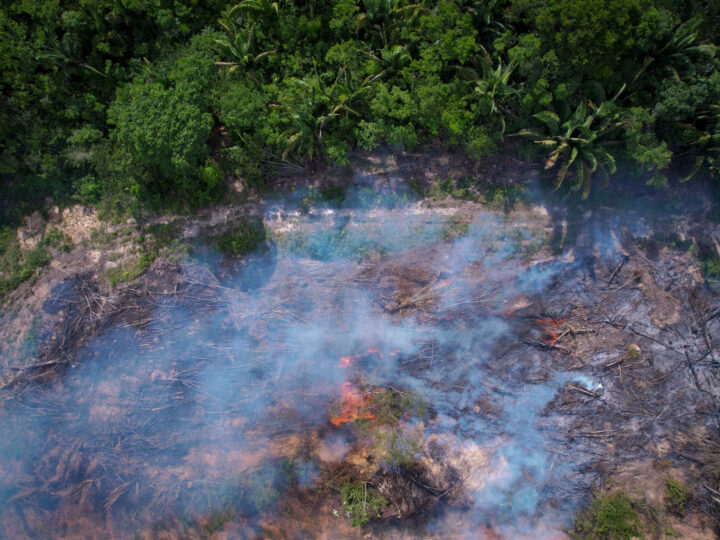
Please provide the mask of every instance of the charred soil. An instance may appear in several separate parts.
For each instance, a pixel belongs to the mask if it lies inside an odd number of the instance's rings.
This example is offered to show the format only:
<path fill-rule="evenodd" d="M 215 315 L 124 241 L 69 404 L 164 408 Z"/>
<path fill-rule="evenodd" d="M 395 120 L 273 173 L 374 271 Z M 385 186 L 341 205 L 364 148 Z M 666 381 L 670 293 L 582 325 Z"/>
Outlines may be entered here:
<path fill-rule="evenodd" d="M 582 524 L 572 533 L 573 516 L 603 494 L 626 493 L 636 506 L 643 534 L 652 537 L 714 538 L 720 517 L 720 388 L 720 301 L 697 260 L 717 249 L 720 226 L 712 220 L 713 196 L 698 188 L 678 204 L 669 195 L 625 193 L 582 206 L 544 192 L 537 172 L 509 159 L 493 168 L 437 152 L 424 155 L 369 154 L 349 168 L 278 180 L 284 198 L 254 199 L 217 207 L 197 216 L 107 225 L 94 235 L 77 232 L 73 249 L 57 254 L 50 268 L 12 294 L 1 318 L 0 429 L 6 442 L 0 444 L 0 529 L 13 538 L 185 537 L 189 538 L 412 537 L 590 537 Z M 258 249 L 248 255 L 220 254 L 215 248 L 220 241 L 259 223 Z M 113 283 L 107 272 L 141 255 L 149 256 L 137 273 Z M 672 481 L 688 488 L 680 510 L 678 489 Z"/>

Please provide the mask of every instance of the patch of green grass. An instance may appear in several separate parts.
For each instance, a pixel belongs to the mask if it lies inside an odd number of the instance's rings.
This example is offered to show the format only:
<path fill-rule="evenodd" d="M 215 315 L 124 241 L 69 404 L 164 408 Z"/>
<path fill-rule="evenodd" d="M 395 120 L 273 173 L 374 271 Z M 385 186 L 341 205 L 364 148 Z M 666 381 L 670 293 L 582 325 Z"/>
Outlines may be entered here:
<path fill-rule="evenodd" d="M 336 186 L 328 186 L 320 189 L 320 193 L 321 197 L 324 202 L 338 204 L 342 203 L 345 198 L 346 192 L 346 187 L 342 186 L 334 185 Z"/>
<path fill-rule="evenodd" d="M 720 292 L 720 257 L 713 255 L 713 256 L 698 259 L 698 264 L 710 287 L 716 292 Z"/>
<path fill-rule="evenodd" d="M 428 403 L 419 393 L 412 391 L 405 392 L 390 388 L 385 391 L 376 394 L 372 404 L 372 410 L 375 424 L 393 425 L 402 419 L 412 416 L 419 418 L 425 418 L 427 415 Z"/>
<path fill-rule="evenodd" d="M 37 356 L 40 330 L 40 318 L 36 315 L 32 320 L 30 325 L 23 336 L 22 340 L 18 349 L 17 358 L 18 362 L 24 362 Z"/>
<path fill-rule="evenodd" d="M 428 403 L 419 393 L 412 391 L 402 391 L 391 388 L 370 393 L 372 399 L 360 408 L 356 419 L 351 421 L 363 438 L 367 439 L 373 459 L 384 466 L 394 467 L 399 466 L 411 467 L 416 464 L 424 444 L 424 436 L 421 428 L 409 421 L 413 418 L 425 418 L 428 413 Z M 338 403 L 332 416 L 340 413 L 341 403 Z"/>
<path fill-rule="evenodd" d="M 718 278 L 720 277 L 720 257 L 716 256 L 701 261 L 701 266 L 704 273 L 707 277 Z"/>
<path fill-rule="evenodd" d="M 112 287 L 114 287 L 120 283 L 131 281 L 141 276 L 149 265 L 153 262 L 155 256 L 147 254 L 142 254 L 142 255 L 114 268 L 108 269 L 106 273 Z"/>
<path fill-rule="evenodd" d="M 90 237 L 90 242 L 97 247 L 103 248 L 108 246 L 118 238 L 125 236 L 129 236 L 133 233 L 134 229 L 132 226 L 119 227 L 113 230 L 109 231 L 104 226 L 92 230 Z"/>
<path fill-rule="evenodd" d="M 29 280 L 34 280 L 42 267 L 49 263 L 51 257 L 48 251 L 41 245 L 28 250 L 21 249 L 16 237 L 15 231 L 9 228 L 0 229 L 0 300 L 23 282 Z"/>
<path fill-rule="evenodd" d="M 372 226 L 361 225 L 321 230 L 297 230 L 284 234 L 274 234 L 274 240 L 279 248 L 301 256 L 324 261 L 338 259 L 349 259 L 361 261 L 377 256 L 382 256 L 437 241 L 441 222 L 438 217 L 437 221 L 406 227 L 402 224 L 395 228 L 380 228 Z"/>
<path fill-rule="evenodd" d="M 497 208 L 508 211 L 514 208 L 517 203 L 524 200 L 525 189 L 521 186 L 509 184 L 493 184 L 484 185 L 482 192 L 484 202 L 490 207 Z"/>
<path fill-rule="evenodd" d="M 668 511 L 678 515 L 683 515 L 691 496 L 690 490 L 682 483 L 669 476 L 666 482 L 666 508 Z"/>
<path fill-rule="evenodd" d="M 243 223 L 235 229 L 224 234 L 217 243 L 216 247 L 226 255 L 237 256 L 244 256 L 255 250 L 266 238 L 266 233 L 264 228 L 261 223 Z"/>
<path fill-rule="evenodd" d="M 410 185 L 423 197 L 439 200 L 449 196 L 454 199 L 474 201 L 482 201 L 492 208 L 498 208 L 509 212 L 517 203 L 525 200 L 525 188 L 514 184 L 492 183 L 480 178 L 465 177 L 458 179 L 442 179 L 427 189 L 423 190 L 417 181 L 411 178 Z"/>
<path fill-rule="evenodd" d="M 182 224 L 178 222 L 171 222 L 169 223 L 161 223 L 150 225 L 144 229 L 144 233 L 150 236 L 154 245 L 153 248 L 156 250 L 169 245 L 175 240 L 176 240 L 182 228 Z"/>
<path fill-rule="evenodd" d="M 625 493 L 620 490 L 612 494 L 596 495 L 586 510 L 577 518 L 573 532 L 573 538 L 585 540 L 629 540 L 635 537 L 643 538 L 643 524 L 637 509 L 638 503 L 632 499 Z"/>
<path fill-rule="evenodd" d="M 176 241 L 172 245 L 168 254 L 167 253 L 167 258 L 168 262 L 175 263 L 189 259 L 194 249 L 192 245 L 188 243 L 184 242 Z"/>
<path fill-rule="evenodd" d="M 310 235 L 299 233 L 288 234 L 282 239 L 281 246 L 291 252 L 318 260 L 330 260 L 336 257 L 346 257 L 351 256 L 357 252 L 359 258 L 370 246 L 363 245 L 352 245 L 348 240 L 347 229 L 339 230 L 319 230 Z"/>
<path fill-rule="evenodd" d="M 74 246 L 71 238 L 56 227 L 50 227 L 46 232 L 41 243 L 42 246 L 49 246 L 61 251 L 69 252 Z"/>
<path fill-rule="evenodd" d="M 444 241 L 449 242 L 466 235 L 469 231 L 470 224 L 468 220 L 460 216 L 451 216 L 441 230 L 441 236 Z"/>
<path fill-rule="evenodd" d="M 419 189 L 419 184 L 415 189 L 424 197 L 439 200 L 448 197 L 461 200 L 477 201 L 480 198 L 476 189 L 476 181 L 471 178 L 463 178 L 459 179 L 444 179 L 439 181 L 426 190 Z"/>
<path fill-rule="evenodd" d="M 306 194 L 301 199 L 300 206 L 301 210 L 307 212 L 312 206 L 323 203 L 334 205 L 339 205 L 344 201 L 347 189 L 345 186 L 332 185 L 324 187 L 318 189 L 313 186 L 309 186 Z"/>
<path fill-rule="evenodd" d="M 383 466 L 391 468 L 400 467 L 410 468 L 415 466 L 422 453 L 425 441 L 423 430 L 417 426 L 408 426 L 401 423 L 396 426 L 375 428 L 371 434 L 373 441 L 372 453 L 373 459 Z"/>
<path fill-rule="evenodd" d="M 392 388 L 367 391 L 372 398 L 362 409 L 372 414 L 368 419 L 362 414 L 358 415 L 358 419 L 354 420 L 355 424 L 363 431 L 369 431 L 378 426 L 396 426 L 400 421 L 412 417 L 424 419 L 428 413 L 428 402 L 416 391 L 402 391 Z M 331 411 L 332 417 L 342 409 L 342 402 L 338 402 Z"/>
<path fill-rule="evenodd" d="M 424 442 L 422 430 L 408 425 L 405 421 L 414 418 L 425 418 L 428 413 L 428 403 L 419 393 L 412 391 L 406 392 L 390 388 L 385 391 L 377 393 L 370 407 L 373 417 L 370 421 L 363 418 L 357 421 L 361 430 L 369 433 L 370 438 L 374 441 L 372 453 L 379 462 L 391 467 L 401 466 L 410 467 L 416 464 L 418 456 L 421 452 Z"/>
<path fill-rule="evenodd" d="M 351 519 L 351 525 L 355 527 L 361 527 L 375 517 L 381 517 L 382 510 L 389 504 L 385 498 L 378 494 L 376 490 L 366 482 L 355 482 L 348 480 L 341 489 L 342 500 L 344 509 Z"/>
<path fill-rule="evenodd" d="M 232 520 L 235 515 L 234 511 L 230 509 L 225 509 L 212 514 L 202 525 L 202 529 L 208 536 L 212 536 L 216 532 L 220 531 L 226 523 Z"/>
<path fill-rule="evenodd" d="M 179 235 L 183 225 L 178 221 L 174 222 L 153 224 L 144 229 L 140 238 L 141 249 L 145 253 L 147 257 L 154 260 L 160 253 L 160 251 L 166 248 L 171 248 L 167 258 L 177 258 L 178 253 L 186 249 L 179 239 Z"/>
<path fill-rule="evenodd" d="M 423 197 L 425 196 L 425 191 L 417 178 L 413 177 L 409 179 L 409 184 L 412 189 L 418 196 Z"/>

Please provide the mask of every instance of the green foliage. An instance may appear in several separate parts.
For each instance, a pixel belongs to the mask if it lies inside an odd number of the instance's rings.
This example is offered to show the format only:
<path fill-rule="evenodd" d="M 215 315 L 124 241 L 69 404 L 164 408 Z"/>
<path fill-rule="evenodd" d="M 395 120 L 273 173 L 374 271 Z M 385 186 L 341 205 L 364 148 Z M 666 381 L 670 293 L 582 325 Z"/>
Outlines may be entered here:
<path fill-rule="evenodd" d="M 235 516 L 235 512 L 230 509 L 224 509 L 214 513 L 202 523 L 202 529 L 208 536 L 212 536 L 216 532 L 220 531 L 226 523 L 230 522 Z"/>
<path fill-rule="evenodd" d="M 373 458 L 384 467 L 412 467 L 417 465 L 418 459 L 422 452 L 425 441 L 423 430 L 418 426 L 399 425 L 391 427 L 380 427 L 371 432 L 373 444 L 372 451 Z"/>
<path fill-rule="evenodd" d="M 575 523 L 573 538 L 588 540 L 629 540 L 635 537 L 643 538 L 643 525 L 639 514 L 636 508 L 636 502 L 622 491 L 618 491 L 613 494 L 595 495 L 588 508 L 578 517 Z"/>
<path fill-rule="evenodd" d="M 387 0 L 312 2 L 197 0 L 130 2 L 100 0 L 31 2 L 11 0 L 0 8 L 0 173 L 0 219 L 5 225 L 46 204 L 46 198 L 97 205 L 106 213 L 122 215 L 146 206 L 190 210 L 222 199 L 225 175 L 243 177 L 250 186 L 262 187 L 268 174 L 287 165 L 286 160 L 325 159 L 345 165 L 353 148 L 373 149 L 382 144 L 411 149 L 430 141 L 465 150 L 475 158 L 495 153 L 506 132 L 535 132 L 547 144 L 546 162 L 557 169 L 561 182 L 570 166 L 574 187 L 586 195 L 594 171 L 612 170 L 617 159 L 657 186 L 668 182 L 662 172 L 675 158 L 688 179 L 702 170 L 716 176 L 720 163 L 717 107 L 720 102 L 720 66 L 716 39 L 719 29 L 714 0 L 561 0 L 423 1 Z M 538 131 L 555 114 L 560 124 L 556 134 Z M 592 107 L 612 101 L 604 120 Z M 605 94 L 615 94 L 627 87 L 622 97 L 609 101 Z M 574 110 L 581 118 L 568 124 Z"/>
<path fill-rule="evenodd" d="M 106 273 L 111 286 L 114 287 L 118 284 L 131 281 L 141 276 L 154 259 L 154 255 L 145 253 L 113 268 L 108 269 Z"/>
<path fill-rule="evenodd" d="M 219 66 L 227 67 L 227 73 L 232 73 L 236 71 L 252 69 L 258 66 L 261 61 L 276 53 L 276 50 L 271 50 L 260 52 L 256 51 L 255 38 L 255 27 L 251 25 L 246 29 L 238 28 L 232 21 L 228 24 L 224 22 L 220 21 L 221 25 L 225 31 L 226 35 L 222 38 L 216 39 L 216 43 L 220 46 L 224 57 L 230 59 L 226 61 L 216 61 L 215 64 Z"/>
<path fill-rule="evenodd" d="M 374 394 L 374 398 L 371 409 L 374 417 L 373 423 L 377 425 L 396 425 L 400 420 L 412 417 L 421 418 L 426 418 L 428 403 L 419 393 L 412 391 L 401 391 L 391 388 L 385 391 Z"/>
<path fill-rule="evenodd" d="M 51 227 L 46 231 L 41 244 L 43 246 L 49 246 L 61 251 L 70 251 L 74 246 L 71 238 L 56 227 Z"/>
<path fill-rule="evenodd" d="M 680 515 L 684 515 L 686 506 L 690 500 L 691 496 L 690 490 L 681 482 L 669 476 L 666 481 L 666 509 L 671 512 Z"/>
<path fill-rule="evenodd" d="M 40 271 L 51 259 L 49 252 L 41 245 L 25 250 L 20 247 L 14 230 L 7 227 L 0 230 L 0 299 L 5 299 L 6 295 L 24 281 L 33 280 L 37 277 Z"/>
<path fill-rule="evenodd" d="M 517 134 L 532 138 L 534 142 L 549 151 L 545 163 L 545 169 L 555 168 L 559 163 L 555 190 L 559 188 L 563 183 L 571 166 L 575 165 L 575 180 L 572 190 L 582 189 L 582 199 L 587 198 L 590 192 L 592 174 L 599 170 L 607 183 L 610 175 L 616 171 L 616 160 L 605 148 L 609 144 L 608 135 L 617 125 L 616 116 L 613 112 L 613 105 L 619 94 L 612 100 L 603 102 L 599 107 L 590 102 L 588 108 L 584 103 L 580 103 L 573 114 L 561 124 L 558 115 L 551 111 L 544 111 L 533 116 L 546 125 L 549 134 L 545 135 L 533 130 L 524 130 Z"/>
<path fill-rule="evenodd" d="M 512 210 L 518 202 L 525 200 L 526 194 L 526 189 L 522 186 L 512 184 L 498 183 L 490 183 L 483 186 L 482 190 L 484 202 L 492 207 L 501 209 L 506 212 Z"/>
<path fill-rule="evenodd" d="M 447 242 L 450 242 L 460 237 L 464 236 L 468 233 L 470 224 L 467 220 L 459 216 L 453 216 L 448 219 L 441 232 L 442 239 Z"/>
<path fill-rule="evenodd" d="M 377 517 L 381 517 L 382 510 L 388 505 L 388 501 L 366 482 L 357 482 L 347 481 L 341 489 L 341 493 L 344 510 L 349 514 L 351 521 L 351 525 L 355 527 L 361 527 L 372 519 Z"/>
<path fill-rule="evenodd" d="M 265 230 L 261 223 L 243 223 L 235 229 L 224 234 L 217 243 L 217 248 L 227 255 L 238 256 L 244 256 L 255 250 L 266 237 Z"/>
<path fill-rule="evenodd" d="M 477 183 L 475 179 L 469 178 L 463 178 L 456 180 L 447 178 L 440 180 L 436 183 L 433 183 L 428 189 L 422 190 L 416 183 L 416 188 L 421 196 L 438 200 L 444 199 L 449 196 L 455 199 L 477 201 L 480 196 L 477 187 Z"/>
<path fill-rule="evenodd" d="M 111 133 L 111 140 L 117 146 L 110 158 L 122 162 L 121 171 L 135 180 L 130 192 L 158 203 L 179 198 L 191 207 L 203 206 L 216 199 L 221 186 L 221 173 L 210 164 L 202 165 L 209 153 L 208 141 L 213 122 L 209 109 L 210 103 L 207 94 L 216 76 L 212 54 L 209 50 L 212 34 L 200 34 L 193 39 L 190 45 L 172 52 L 155 65 L 145 60 L 143 74 L 118 89 L 116 100 L 108 107 L 107 120 L 114 128 Z"/>
<path fill-rule="evenodd" d="M 118 90 L 118 98 L 108 110 L 108 121 L 116 126 L 113 135 L 114 141 L 130 153 L 133 164 L 139 167 L 150 169 L 153 176 L 144 181 L 157 191 L 176 187 L 192 188 L 191 177 L 196 167 L 207 157 L 209 150 L 206 143 L 212 126 L 212 116 L 203 111 L 198 95 L 183 89 L 167 88 L 160 83 L 149 83 L 140 79 Z"/>
<path fill-rule="evenodd" d="M 309 186 L 307 194 L 306 194 L 301 198 L 300 205 L 301 210 L 306 212 L 315 205 L 323 203 L 334 205 L 338 205 L 342 203 L 345 198 L 346 193 L 346 189 L 344 186 L 332 185 L 317 189 L 313 186 Z"/>
<path fill-rule="evenodd" d="M 536 8 L 537 26 L 545 50 L 554 50 L 558 56 L 562 79 L 584 78 L 599 81 L 604 87 L 618 88 L 640 69 L 636 51 L 645 45 L 646 35 L 652 36 L 658 29 L 652 0 L 550 0 Z"/>
<path fill-rule="evenodd" d="M 38 352 L 41 326 L 41 321 L 38 316 L 34 316 L 29 327 L 24 334 L 17 352 L 16 360 L 20 362 L 24 362 L 35 358 Z"/>
<path fill-rule="evenodd" d="M 720 278 L 720 257 L 715 256 L 700 262 L 706 276 L 714 278 Z"/>

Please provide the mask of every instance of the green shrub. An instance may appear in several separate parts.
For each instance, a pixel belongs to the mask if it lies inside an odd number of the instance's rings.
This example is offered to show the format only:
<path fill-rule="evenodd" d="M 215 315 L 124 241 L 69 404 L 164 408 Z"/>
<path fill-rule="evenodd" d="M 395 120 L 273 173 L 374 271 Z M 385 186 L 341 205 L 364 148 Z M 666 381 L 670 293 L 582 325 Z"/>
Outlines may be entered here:
<path fill-rule="evenodd" d="M 47 250 L 43 247 L 42 243 L 36 247 L 28 250 L 22 250 L 16 238 L 15 231 L 9 228 L 0 229 L 0 299 L 4 298 L 6 294 L 13 290 L 24 281 L 35 278 L 39 270 L 49 262 L 51 258 Z"/>
<path fill-rule="evenodd" d="M 152 255 L 144 254 L 119 266 L 107 270 L 107 275 L 111 286 L 113 287 L 120 283 L 131 281 L 141 276 L 152 262 L 154 258 Z"/>
<path fill-rule="evenodd" d="M 720 257 L 715 256 L 700 262 L 704 272 L 707 277 L 717 279 L 720 275 Z"/>
<path fill-rule="evenodd" d="M 670 512 L 680 515 L 684 514 L 686 506 L 689 501 L 691 494 L 689 489 L 685 485 L 671 477 L 668 477 L 666 483 L 666 509 Z"/>
<path fill-rule="evenodd" d="M 468 234 L 470 224 L 466 219 L 459 216 L 451 216 L 442 229 L 441 234 L 443 240 L 450 242 Z"/>
<path fill-rule="evenodd" d="M 626 493 L 619 491 L 613 494 L 596 495 L 586 510 L 580 515 L 575 524 L 573 538 L 587 540 L 629 540 L 634 537 L 643 537 L 643 526 L 636 507 L 637 503 L 630 498 Z"/>
<path fill-rule="evenodd" d="M 23 362 L 35 358 L 38 352 L 41 326 L 41 319 L 36 315 L 32 320 L 30 325 L 23 336 L 17 352 L 17 360 Z"/>
<path fill-rule="evenodd" d="M 419 393 L 413 391 L 403 392 L 393 389 L 389 389 L 384 392 L 376 393 L 371 407 L 374 417 L 373 423 L 383 425 L 393 425 L 402 419 L 412 416 L 419 418 L 426 418 L 428 403 Z"/>
<path fill-rule="evenodd" d="M 207 535 L 211 536 L 216 532 L 220 531 L 223 527 L 235 517 L 235 512 L 230 509 L 224 509 L 216 512 L 206 519 L 202 525 L 202 528 Z"/>
<path fill-rule="evenodd" d="M 521 186 L 506 184 L 488 184 L 483 191 L 484 202 L 491 207 L 508 211 L 514 208 L 517 203 L 523 200 L 525 189 Z"/>
<path fill-rule="evenodd" d="M 73 247 L 73 243 L 70 237 L 56 227 L 50 227 L 46 232 L 41 243 L 42 246 L 49 246 L 62 251 L 70 251 Z"/>
<path fill-rule="evenodd" d="M 261 223 L 244 223 L 235 229 L 224 234 L 217 243 L 217 248 L 225 254 L 235 256 L 244 256 L 255 250 L 266 238 L 266 234 L 264 228 Z"/>
<path fill-rule="evenodd" d="M 394 468 L 399 466 L 409 468 L 416 465 L 423 450 L 425 439 L 423 430 L 420 425 L 409 426 L 402 424 L 394 426 L 382 426 L 372 430 L 371 435 L 373 442 L 372 453 L 373 459 L 383 467 Z"/>
<path fill-rule="evenodd" d="M 347 481 L 341 489 L 341 492 L 344 509 L 351 519 L 351 525 L 355 527 L 361 527 L 375 517 L 381 517 L 382 510 L 388 505 L 388 501 L 366 482 L 355 482 Z"/>

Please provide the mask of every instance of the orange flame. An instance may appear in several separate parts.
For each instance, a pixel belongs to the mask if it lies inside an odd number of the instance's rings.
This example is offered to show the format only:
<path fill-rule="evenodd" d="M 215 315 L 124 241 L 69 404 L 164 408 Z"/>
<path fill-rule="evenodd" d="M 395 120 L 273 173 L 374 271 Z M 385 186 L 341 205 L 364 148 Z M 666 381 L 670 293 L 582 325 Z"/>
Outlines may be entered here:
<path fill-rule="evenodd" d="M 383 355 L 378 348 L 371 348 L 367 350 L 368 355 L 369 354 L 378 354 L 381 359 L 383 357 Z"/>
<path fill-rule="evenodd" d="M 347 356 L 345 356 L 340 358 L 340 362 L 337 367 L 345 368 L 349 367 L 355 359 L 355 357 L 351 355 Z"/>
<path fill-rule="evenodd" d="M 330 422 L 337 427 L 344 423 L 350 422 L 362 419 L 373 419 L 374 415 L 367 409 L 374 400 L 373 394 L 364 394 L 349 381 L 343 384 L 341 388 L 341 397 L 342 409 L 339 415 L 331 418 Z"/>
<path fill-rule="evenodd" d="M 555 329 L 561 325 L 567 322 L 567 317 L 560 319 L 555 319 L 551 318 L 545 319 L 536 319 L 536 322 L 544 326 L 544 331 L 546 332 L 546 336 L 541 340 L 545 343 L 551 346 L 555 343 L 558 338 L 557 332 Z"/>

